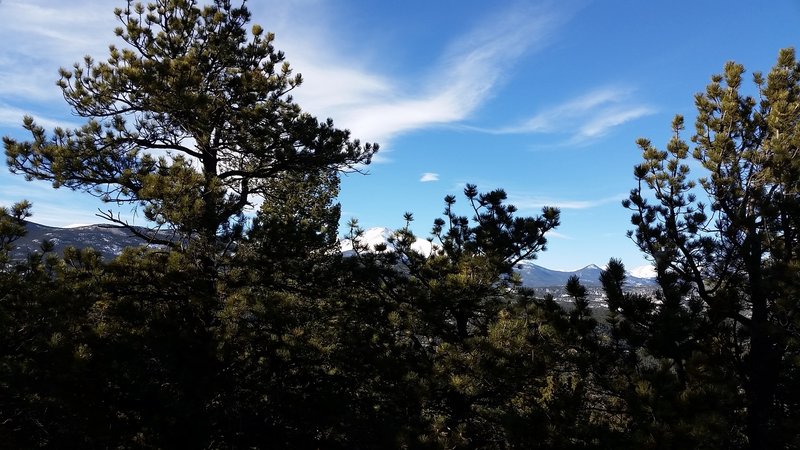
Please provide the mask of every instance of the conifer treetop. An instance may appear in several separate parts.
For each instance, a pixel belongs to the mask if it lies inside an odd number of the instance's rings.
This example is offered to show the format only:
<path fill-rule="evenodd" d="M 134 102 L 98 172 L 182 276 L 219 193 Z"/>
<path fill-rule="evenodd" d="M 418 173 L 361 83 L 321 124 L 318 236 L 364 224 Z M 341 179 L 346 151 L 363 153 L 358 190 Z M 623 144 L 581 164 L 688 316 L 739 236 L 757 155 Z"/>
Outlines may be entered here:
<path fill-rule="evenodd" d="M 69 69 L 61 69 L 58 84 L 75 115 L 89 119 L 78 129 L 56 128 L 50 135 L 30 117 L 24 117 L 23 125 L 31 134 L 31 141 L 21 142 L 5 136 L 4 144 L 10 171 L 23 174 L 29 179 L 49 180 L 54 186 L 89 192 L 109 202 L 139 206 L 147 219 L 161 225 L 165 224 L 186 233 L 200 233 L 213 241 L 220 229 L 240 214 L 255 198 L 268 192 L 270 181 L 289 173 L 357 170 L 367 164 L 379 146 L 352 139 L 348 130 L 337 129 L 330 118 L 322 122 L 302 110 L 290 93 L 302 83 L 301 74 L 294 74 L 283 53 L 273 48 L 274 35 L 256 24 L 247 29 L 251 16 L 244 2 L 235 7 L 230 0 L 216 0 L 205 7 L 192 0 L 160 0 L 146 4 L 131 1 L 114 11 L 121 25 L 115 31 L 124 45 L 110 45 L 108 58 L 100 62 L 89 56 Z M 108 220 L 123 222 L 109 212 L 102 215 Z"/>

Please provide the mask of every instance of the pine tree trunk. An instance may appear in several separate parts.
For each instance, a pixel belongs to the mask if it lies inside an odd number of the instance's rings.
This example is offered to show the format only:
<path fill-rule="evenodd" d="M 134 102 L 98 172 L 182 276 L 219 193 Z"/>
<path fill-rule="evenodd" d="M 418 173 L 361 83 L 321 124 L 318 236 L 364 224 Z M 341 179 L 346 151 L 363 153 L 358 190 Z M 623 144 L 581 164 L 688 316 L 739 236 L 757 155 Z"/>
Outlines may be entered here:
<path fill-rule="evenodd" d="M 203 172 L 205 179 L 205 183 L 203 195 L 203 209 L 200 233 L 203 247 L 201 258 L 201 265 L 203 272 L 209 280 L 215 279 L 216 261 L 217 229 L 220 224 L 218 215 L 217 206 L 218 201 L 216 184 L 217 180 L 217 163 L 216 152 L 207 145 L 203 150 Z"/>
<path fill-rule="evenodd" d="M 747 432 L 750 443 L 750 448 L 754 450 L 771 448 L 770 420 L 776 380 L 773 345 L 770 343 L 767 301 L 762 284 L 761 261 L 761 248 L 758 233 L 751 233 L 750 253 L 747 267 L 749 275 L 751 303 L 752 301 L 750 364 L 750 380 L 746 385 L 749 408 L 747 414 Z"/>

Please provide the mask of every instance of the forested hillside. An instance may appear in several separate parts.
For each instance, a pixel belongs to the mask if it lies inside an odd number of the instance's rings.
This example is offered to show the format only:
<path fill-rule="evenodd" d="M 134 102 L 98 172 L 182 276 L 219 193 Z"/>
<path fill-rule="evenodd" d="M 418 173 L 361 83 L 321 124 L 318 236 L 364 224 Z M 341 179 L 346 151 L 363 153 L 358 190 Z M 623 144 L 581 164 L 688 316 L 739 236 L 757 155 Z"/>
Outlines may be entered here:
<path fill-rule="evenodd" d="M 29 139 L 3 138 L 9 169 L 20 175 L 137 208 L 154 228 L 137 228 L 109 212 L 105 218 L 151 246 L 131 246 L 106 259 L 96 250 L 68 248 L 58 255 L 48 241 L 21 261 L 9 254 L 36 208 L 24 200 L 0 209 L 0 446 L 7 448 L 468 448 L 649 449 L 696 448 L 787 449 L 800 447 L 800 303 L 800 67 L 793 49 L 781 50 L 774 68 L 747 81 L 743 66 L 730 62 L 695 99 L 698 119 L 689 134 L 680 115 L 672 122 L 673 136 L 664 147 L 640 138 L 642 157 L 624 207 L 631 210 L 630 238 L 653 261 L 658 281 L 651 294 L 630 291 L 624 264 L 613 258 L 599 273 L 609 312 L 601 318 L 592 314 L 585 286 L 574 276 L 565 283 L 569 304 L 524 287 L 515 269 L 547 249 L 548 235 L 561 224 L 560 210 L 545 206 L 537 216 L 521 216 L 502 189 L 482 190 L 469 183 L 461 196 L 446 195 L 442 217 L 432 223 L 430 251 L 419 252 L 410 212 L 385 245 L 368 246 L 357 221 L 349 223 L 351 254 L 343 257 L 338 234 L 341 209 L 337 199 L 341 174 L 361 172 L 380 148 L 303 111 L 291 95 L 302 83 L 264 28 L 249 23 L 249 9 L 221 0 L 202 7 L 189 0 L 170 0 L 116 9 L 118 41 L 105 57 L 88 58 L 61 72 L 58 84 L 81 127 L 47 130 L 29 116 L 22 121 Z"/>

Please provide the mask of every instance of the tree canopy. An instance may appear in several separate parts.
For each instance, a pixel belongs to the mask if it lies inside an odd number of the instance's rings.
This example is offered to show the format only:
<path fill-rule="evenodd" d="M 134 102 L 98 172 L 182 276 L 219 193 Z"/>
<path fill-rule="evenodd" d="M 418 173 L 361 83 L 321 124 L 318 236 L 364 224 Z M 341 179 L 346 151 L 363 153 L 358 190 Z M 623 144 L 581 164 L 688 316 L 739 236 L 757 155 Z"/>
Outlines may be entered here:
<path fill-rule="evenodd" d="M 356 170 L 369 162 L 378 145 L 351 140 L 349 131 L 335 128 L 331 119 L 320 121 L 305 112 L 293 100 L 291 92 L 301 84 L 301 76 L 293 73 L 283 54 L 272 46 L 274 35 L 256 24 L 247 30 L 250 14 L 244 4 L 235 7 L 230 0 L 217 0 L 205 7 L 192 0 L 162 0 L 146 4 L 131 1 L 114 12 L 121 25 L 115 31 L 123 45 L 110 45 L 108 59 L 98 61 L 89 56 L 69 69 L 61 69 L 58 84 L 75 115 L 89 119 L 86 124 L 75 130 L 56 128 L 50 135 L 29 116 L 23 123 L 33 139 L 21 142 L 7 137 L 3 139 L 10 169 L 31 179 L 50 180 L 53 186 L 85 191 L 100 196 L 104 201 L 139 205 L 148 221 L 168 226 L 185 236 L 200 236 L 210 243 L 258 197 L 268 195 L 276 178 L 320 171 Z M 104 218 L 118 223 L 124 220 L 108 211 Z M 180 240 L 163 243 L 177 246 Z"/>
<path fill-rule="evenodd" d="M 655 265 L 658 285 L 651 292 L 631 291 L 623 262 L 612 258 L 601 274 L 602 302 L 592 302 L 585 281 L 572 276 L 557 296 L 524 287 L 515 268 L 546 250 L 548 235 L 561 224 L 560 210 L 547 207 L 531 217 L 520 213 L 501 188 L 483 192 L 468 183 L 463 204 L 450 194 L 431 229 L 429 252 L 417 252 L 412 213 L 384 244 L 368 248 L 355 219 L 349 226 L 355 255 L 343 255 L 338 237 L 340 172 L 361 170 L 378 148 L 303 112 L 290 95 L 301 83 L 261 27 L 245 28 L 251 17 L 245 5 L 217 0 L 207 7 L 190 0 L 161 0 L 144 5 L 130 1 L 116 12 L 122 44 L 100 63 L 89 57 L 62 73 L 58 84 L 74 112 L 88 121 L 79 129 L 46 131 L 27 116 L 22 123 L 32 140 L 3 139 L 11 171 L 140 209 L 147 219 L 174 232 L 172 239 L 130 227 L 130 232 L 163 246 L 128 248 L 109 261 L 90 248 L 69 248 L 56 255 L 50 242 L 21 259 L 9 252 L 24 233 L 33 207 L 25 200 L 0 211 L 0 445 L 16 448 L 557 448 L 561 449 L 800 448 L 800 303 L 800 157 L 800 66 L 792 49 L 783 50 L 769 74 L 753 74 L 755 98 L 746 94 L 743 66 L 730 62 L 696 98 L 695 132 L 685 141 L 684 118 L 677 116 L 665 151 L 640 138 L 643 161 L 633 169 L 637 184 L 623 205 L 632 211 L 630 237 Z M 104 218 L 129 225 L 109 211 Z M 255 206 L 249 227 L 244 212 Z"/>
<path fill-rule="evenodd" d="M 633 170 L 639 183 L 624 204 L 633 210 L 631 235 L 640 248 L 653 259 L 666 299 L 670 292 L 682 294 L 670 301 L 677 307 L 688 296 L 700 302 L 710 325 L 725 328 L 723 339 L 733 346 L 729 365 L 746 397 L 746 432 L 751 448 L 781 448 L 787 444 L 787 412 L 796 419 L 797 395 L 791 384 L 797 380 L 785 377 L 796 370 L 799 306 L 797 296 L 800 278 L 800 205 L 798 144 L 800 140 L 800 67 L 793 49 L 781 50 L 776 64 L 766 76 L 758 72 L 752 75 L 758 98 L 744 94 L 744 67 L 731 61 L 725 65 L 724 74 L 714 75 L 705 91 L 696 95 L 697 118 L 691 146 L 681 137 L 685 120 L 679 115 L 672 122 L 674 136 L 663 151 L 644 138 L 638 141 L 645 160 Z M 703 175 L 692 180 L 689 159 L 693 158 Z"/>

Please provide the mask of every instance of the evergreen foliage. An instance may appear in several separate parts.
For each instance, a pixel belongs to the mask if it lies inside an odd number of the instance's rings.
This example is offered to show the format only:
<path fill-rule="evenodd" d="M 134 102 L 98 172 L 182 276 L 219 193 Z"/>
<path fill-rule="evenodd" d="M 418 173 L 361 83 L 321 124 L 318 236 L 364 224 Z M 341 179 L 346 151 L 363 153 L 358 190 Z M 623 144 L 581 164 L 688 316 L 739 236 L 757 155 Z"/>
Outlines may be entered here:
<path fill-rule="evenodd" d="M 336 129 L 330 119 L 321 122 L 301 110 L 289 94 L 302 83 L 301 75 L 294 75 L 283 54 L 272 47 L 274 36 L 255 24 L 248 33 L 246 27 L 251 15 L 245 6 L 234 6 L 230 0 L 215 0 L 211 5 L 202 7 L 192 0 L 161 0 L 145 5 L 128 0 L 126 7 L 114 10 L 121 25 L 115 31 L 123 46 L 110 45 L 108 59 L 99 62 L 88 56 L 69 70 L 61 68 L 58 84 L 75 115 L 89 119 L 85 125 L 75 130 L 57 128 L 49 135 L 29 117 L 24 118 L 24 128 L 31 133 L 32 141 L 3 138 L 10 169 L 29 178 L 52 181 L 53 186 L 91 192 L 106 201 L 139 205 L 146 219 L 179 232 L 182 238 L 166 242 L 153 234 L 143 237 L 179 248 L 191 236 L 214 248 L 226 230 L 240 219 L 244 208 L 252 205 L 253 197 L 269 195 L 273 180 L 322 171 L 352 170 L 368 162 L 378 146 L 350 140 L 349 131 Z M 108 220 L 126 224 L 110 212 L 102 213 Z"/>
<path fill-rule="evenodd" d="M 24 220 L 30 217 L 32 205 L 27 201 L 22 201 L 14 204 L 11 208 L 4 207 L 0 207 L 0 264 L 5 264 L 7 261 L 7 257 L 12 248 L 12 243 L 26 234 L 25 224 Z"/>
<path fill-rule="evenodd" d="M 628 293 L 624 264 L 612 258 L 600 275 L 608 309 L 593 308 L 578 277 L 566 283 L 567 303 L 523 288 L 514 266 L 546 249 L 546 235 L 560 225 L 560 211 L 545 207 L 538 216 L 522 217 L 501 189 L 484 193 L 467 184 L 465 215 L 458 214 L 456 196 L 446 196 L 443 216 L 433 223 L 429 252 L 418 251 L 410 212 L 386 245 L 368 248 L 355 220 L 349 229 L 355 256 L 342 256 L 339 245 L 339 173 L 367 163 L 378 146 L 351 140 L 349 134 L 302 112 L 289 93 L 300 84 L 260 26 L 247 33 L 248 10 L 222 0 L 204 8 L 189 0 L 162 0 L 145 6 L 131 2 L 117 11 L 124 48 L 111 47 L 108 61 L 87 60 L 62 74 L 60 85 L 70 106 L 89 122 L 77 130 L 55 129 L 50 136 L 29 117 L 23 121 L 33 140 L 4 139 L 10 169 L 31 178 L 99 195 L 106 201 L 137 204 L 148 219 L 175 231 L 174 240 L 136 231 L 162 247 L 129 248 L 109 262 L 92 249 L 68 249 L 56 256 L 49 242 L 23 260 L 11 260 L 9 252 L 32 212 L 28 201 L 0 209 L 0 446 L 15 448 L 557 448 L 569 449 L 797 448 L 800 408 L 798 286 L 800 279 L 800 160 L 796 156 L 800 135 L 800 67 L 792 50 L 783 50 L 769 75 L 754 74 L 759 100 L 741 94 L 744 68 L 731 62 L 696 99 L 698 113 L 692 149 L 682 138 L 683 118 L 673 121 L 674 137 L 663 151 L 640 139 L 644 161 L 634 169 L 638 184 L 624 204 L 633 211 L 631 238 L 655 263 L 659 287 L 653 294 Z M 251 227 L 243 220 L 245 208 L 259 202 Z M 705 176 L 692 180 L 689 159 Z"/>
<path fill-rule="evenodd" d="M 798 444 L 794 424 L 797 420 L 797 370 L 798 284 L 800 280 L 800 242 L 797 234 L 800 223 L 799 160 L 796 156 L 800 134 L 800 68 L 793 49 L 781 50 L 776 64 L 766 77 L 757 72 L 752 76 L 759 99 L 742 94 L 744 67 L 730 61 L 722 74 L 714 76 L 705 91 L 696 95 L 697 116 L 693 150 L 681 137 L 685 121 L 678 115 L 673 122 L 674 135 L 663 152 L 644 139 L 638 140 L 645 160 L 633 170 L 639 183 L 624 205 L 633 210 L 632 222 L 637 228 L 630 233 L 641 249 L 653 259 L 662 291 L 658 322 L 665 321 L 657 334 L 651 329 L 649 339 L 662 335 L 658 356 L 671 358 L 682 386 L 687 388 L 689 364 L 717 362 L 721 373 L 735 379 L 735 387 L 724 395 L 735 397 L 741 392 L 739 409 L 747 425 L 743 431 L 751 448 L 788 448 Z M 705 174 L 697 180 L 690 178 L 690 156 Z M 692 361 L 698 356 L 706 361 Z"/>

